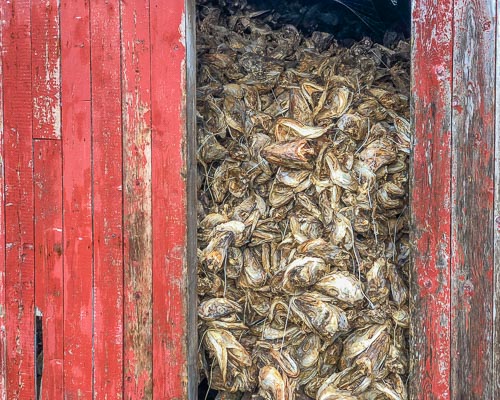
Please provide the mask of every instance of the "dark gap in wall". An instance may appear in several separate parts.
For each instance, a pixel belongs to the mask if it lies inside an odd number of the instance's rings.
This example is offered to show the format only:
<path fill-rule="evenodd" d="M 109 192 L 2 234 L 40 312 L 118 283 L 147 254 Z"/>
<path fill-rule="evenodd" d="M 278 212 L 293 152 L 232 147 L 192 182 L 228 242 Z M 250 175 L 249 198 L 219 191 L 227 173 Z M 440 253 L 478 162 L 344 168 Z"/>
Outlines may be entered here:
<path fill-rule="evenodd" d="M 36 400 L 41 399 L 41 390 L 43 370 L 43 315 L 40 309 L 36 306 L 35 313 L 35 362 L 36 384 Z"/>

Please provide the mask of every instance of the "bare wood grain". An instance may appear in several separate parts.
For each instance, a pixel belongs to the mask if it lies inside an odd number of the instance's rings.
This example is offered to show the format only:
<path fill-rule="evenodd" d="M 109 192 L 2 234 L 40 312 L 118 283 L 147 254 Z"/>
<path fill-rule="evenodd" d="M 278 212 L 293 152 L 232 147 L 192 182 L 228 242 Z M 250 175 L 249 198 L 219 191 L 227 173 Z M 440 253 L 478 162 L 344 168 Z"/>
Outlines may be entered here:
<path fill-rule="evenodd" d="M 455 0 L 454 7 L 453 114 L 452 213 L 452 325 L 451 349 L 452 371 L 450 383 L 452 398 L 461 399 L 493 399 L 493 358 L 492 354 L 493 316 L 494 197 L 495 69 L 495 21 L 496 7 L 494 1 L 464 0 Z"/>
<path fill-rule="evenodd" d="M 124 327 L 125 331 L 124 344 L 124 398 L 129 399 L 151 399 L 153 395 L 152 364 L 152 241 L 151 178 L 151 110 L 150 19 L 149 0 L 139 0 L 132 2 L 121 2 L 122 50 L 122 91 L 124 182 L 124 260 L 125 264 L 124 291 Z"/>
<path fill-rule="evenodd" d="M 495 187 L 494 230 L 494 273 L 493 290 L 494 290 L 493 303 L 493 386 L 492 390 L 494 399 L 500 398 L 500 296 L 500 112 L 499 103 L 500 105 L 500 46 L 497 45 L 500 43 L 500 22 L 498 18 L 500 14 L 500 2 L 497 1 L 497 5 L 496 12 L 497 16 L 496 21 L 496 43 L 495 66 L 496 70 L 495 89 L 495 181 Z"/>
<path fill-rule="evenodd" d="M 494 220 L 494 291 L 493 308 L 494 306 L 493 319 L 494 326 L 493 333 L 493 350 L 492 348 L 493 356 L 493 398 L 500 398 L 500 296 L 500 112 L 500 86 L 500 46 L 497 45 L 500 43 L 500 22 L 498 17 L 500 14 L 500 2 L 497 1 L 497 6 L 496 11 L 497 15 L 496 22 L 496 45 L 495 65 L 496 69 L 495 84 L 495 102 L 495 169 Z"/>
<path fill-rule="evenodd" d="M 32 32 L 32 48 L 31 52 L 32 68 L 32 77 L 34 138 L 59 139 L 61 135 L 60 100 L 60 32 L 58 0 L 48 0 L 44 1 L 31 1 Z"/>
<path fill-rule="evenodd" d="M 197 177 L 196 152 L 197 148 L 196 137 L 196 67 L 197 63 L 196 56 L 196 17 L 195 0 L 186 0 L 186 9 L 185 13 L 186 23 L 186 94 L 185 98 L 186 104 L 186 127 L 185 136 L 187 176 L 186 194 L 187 210 L 186 276 L 186 285 L 187 289 L 186 296 L 186 323 L 188 335 L 187 340 L 187 374 L 188 378 L 187 397 L 190 400 L 198 399 L 198 345 L 197 312 L 197 207 L 198 198 L 196 188 Z"/>

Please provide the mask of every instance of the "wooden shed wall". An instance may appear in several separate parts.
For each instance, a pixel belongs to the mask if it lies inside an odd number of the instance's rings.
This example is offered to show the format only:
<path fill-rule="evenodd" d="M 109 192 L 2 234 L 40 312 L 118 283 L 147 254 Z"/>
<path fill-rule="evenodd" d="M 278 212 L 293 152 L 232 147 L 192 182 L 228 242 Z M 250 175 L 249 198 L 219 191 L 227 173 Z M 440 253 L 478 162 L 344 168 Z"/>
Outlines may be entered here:
<path fill-rule="evenodd" d="M 413 268 L 412 331 L 411 344 L 413 371 L 410 381 L 411 397 L 417 399 L 500 399 L 500 322 L 497 310 L 500 305 L 500 170 L 499 166 L 500 124 L 496 106 L 500 100 L 499 80 L 498 5 L 495 0 L 447 0 L 441 1 L 415 0 L 413 10 L 413 61 L 412 104 L 414 147 L 411 208 L 413 219 Z"/>
<path fill-rule="evenodd" d="M 193 3 L 176 0 L 13 0 L 0 2 L 1 38 L 0 111 L 0 399 L 35 399 L 35 308 L 42 314 L 44 344 L 43 399 L 149 399 L 195 398 L 195 370 L 196 337 L 194 305 L 195 249 L 194 150 L 194 53 Z M 500 303 L 500 122 L 496 112 L 499 63 L 497 5 L 494 0 L 415 0 L 413 8 L 413 110 L 414 150 L 412 200 L 414 254 L 411 394 L 414 399 L 500 399 L 500 325 L 496 311 Z"/>
<path fill-rule="evenodd" d="M 171 399 L 194 398 L 195 382 L 187 379 L 194 375 L 196 343 L 193 296 L 196 261 L 194 234 L 195 227 L 193 168 L 189 164 L 195 147 L 192 120 L 194 101 L 194 14 L 185 1 L 171 0 L 16 0 L 0 2 L 1 28 L 0 152 L 1 156 L 0 197 L 0 399 Z M 43 331 L 43 376 L 40 397 L 35 396 L 35 313 L 41 316 Z"/>

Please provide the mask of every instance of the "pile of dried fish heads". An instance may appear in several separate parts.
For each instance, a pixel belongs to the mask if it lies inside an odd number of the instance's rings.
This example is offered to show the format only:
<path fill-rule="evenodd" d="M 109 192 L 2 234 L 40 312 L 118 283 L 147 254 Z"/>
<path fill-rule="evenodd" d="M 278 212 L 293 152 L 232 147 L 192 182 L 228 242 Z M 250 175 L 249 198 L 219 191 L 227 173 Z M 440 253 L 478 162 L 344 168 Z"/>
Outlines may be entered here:
<path fill-rule="evenodd" d="M 405 384 L 408 368 L 407 350 L 408 308 L 408 240 L 407 193 L 409 138 L 409 43 L 400 42 L 387 49 L 366 39 L 350 48 L 339 47 L 330 35 L 317 32 L 305 38 L 291 25 L 272 31 L 265 13 L 237 10 L 225 14 L 223 9 L 205 4 L 198 9 L 198 85 L 197 89 L 199 194 L 198 270 L 200 361 L 201 377 L 224 398 L 289 399 L 407 399 Z"/>

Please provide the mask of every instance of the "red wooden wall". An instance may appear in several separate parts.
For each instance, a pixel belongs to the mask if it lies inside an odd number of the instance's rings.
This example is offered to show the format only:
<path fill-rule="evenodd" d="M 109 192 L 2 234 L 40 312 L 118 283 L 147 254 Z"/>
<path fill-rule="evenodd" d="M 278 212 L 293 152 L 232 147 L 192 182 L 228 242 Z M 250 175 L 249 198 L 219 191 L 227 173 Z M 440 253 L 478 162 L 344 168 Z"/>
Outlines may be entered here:
<path fill-rule="evenodd" d="M 413 283 L 413 319 L 411 344 L 413 363 L 410 390 L 414 399 L 500 399 L 500 317 L 497 311 L 500 306 L 500 116 L 496 105 L 500 103 L 500 59 L 498 15 L 500 2 L 492 0 L 415 0 L 413 11 L 413 118 L 414 146 L 412 200 L 414 253 Z"/>
<path fill-rule="evenodd" d="M 0 399 L 35 399 L 35 310 L 42 314 L 44 359 L 41 399 L 195 399 L 195 376 L 196 333 L 195 324 L 195 235 L 194 133 L 194 61 L 193 3 L 176 0 L 0 0 L 0 157 Z M 413 104 L 414 154 L 411 198 L 414 249 L 411 395 L 416 399 L 500 399 L 500 323 L 497 311 L 500 306 L 500 120 L 495 108 L 500 99 L 496 77 L 500 76 L 499 7 L 494 0 L 415 0 L 413 7 Z"/>
<path fill-rule="evenodd" d="M 35 384 L 35 311 L 42 313 L 43 337 L 43 378 L 39 399 L 179 399 L 191 396 L 195 387 L 186 377 L 193 374 L 196 341 L 191 302 L 195 287 L 188 277 L 195 276 L 194 240 L 187 236 L 195 233 L 192 155 L 192 121 L 186 116 L 193 111 L 193 49 L 192 9 L 181 0 L 13 0 L 0 2 L 1 38 L 0 111 L 0 399 L 37 399 Z"/>

